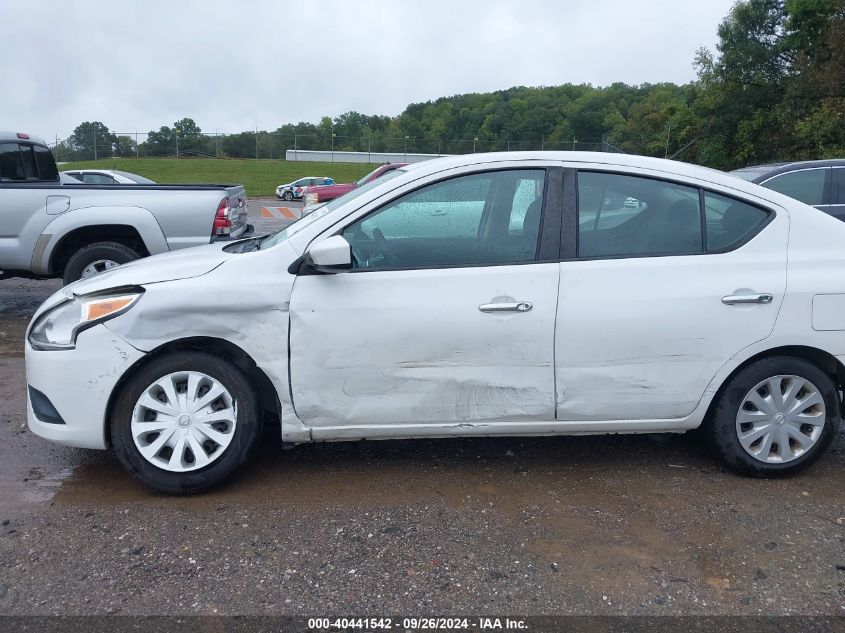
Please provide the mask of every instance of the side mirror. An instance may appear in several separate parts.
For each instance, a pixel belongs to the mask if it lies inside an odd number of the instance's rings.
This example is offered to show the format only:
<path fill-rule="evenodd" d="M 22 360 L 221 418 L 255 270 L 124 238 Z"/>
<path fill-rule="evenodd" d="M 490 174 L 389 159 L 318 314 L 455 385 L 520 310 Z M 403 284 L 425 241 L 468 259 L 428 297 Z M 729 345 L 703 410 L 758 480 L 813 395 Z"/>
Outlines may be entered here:
<path fill-rule="evenodd" d="M 309 267 L 317 271 L 325 273 L 335 273 L 350 269 L 352 265 L 351 247 L 344 237 L 336 235 L 319 242 L 307 250 L 305 259 Z"/>

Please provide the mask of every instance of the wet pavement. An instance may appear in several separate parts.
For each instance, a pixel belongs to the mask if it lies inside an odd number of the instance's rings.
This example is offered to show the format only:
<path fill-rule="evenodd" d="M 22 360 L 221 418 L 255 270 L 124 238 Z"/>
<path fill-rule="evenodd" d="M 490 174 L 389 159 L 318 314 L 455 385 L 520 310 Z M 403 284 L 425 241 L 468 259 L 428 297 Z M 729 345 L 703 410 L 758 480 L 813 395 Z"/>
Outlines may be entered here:
<path fill-rule="evenodd" d="M 56 281 L 0 280 L 0 614 L 435 614 L 510 613 L 529 614 L 845 614 L 845 439 L 840 433 L 831 449 L 810 472 L 789 479 L 759 480 L 736 477 L 710 455 L 696 435 L 446 440 L 305 445 L 284 451 L 268 436 L 257 459 L 231 484 L 202 496 L 178 499 L 149 492 L 124 473 L 111 453 L 65 448 L 34 437 L 25 427 L 25 382 L 21 340 L 29 317 L 41 301 L 60 286 Z"/>

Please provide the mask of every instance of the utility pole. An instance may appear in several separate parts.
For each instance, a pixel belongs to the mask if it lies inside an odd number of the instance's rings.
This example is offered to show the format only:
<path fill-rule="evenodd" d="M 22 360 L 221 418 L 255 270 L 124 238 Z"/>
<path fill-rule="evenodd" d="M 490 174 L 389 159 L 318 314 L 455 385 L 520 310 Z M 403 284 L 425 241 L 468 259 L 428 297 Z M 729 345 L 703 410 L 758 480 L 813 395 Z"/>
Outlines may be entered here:
<path fill-rule="evenodd" d="M 406 163 L 407 161 L 407 143 L 409 136 L 405 134 L 404 139 L 404 157 Z"/>
<path fill-rule="evenodd" d="M 541 136 L 541 151 L 544 150 L 544 136 Z"/>
<path fill-rule="evenodd" d="M 258 132 L 257 127 L 256 125 L 255 132 L 255 141 L 256 155 L 256 159 L 257 161 L 259 156 L 258 141 Z"/>
<path fill-rule="evenodd" d="M 476 153 L 476 142 L 478 141 L 478 137 L 474 137 L 473 142 L 473 153 Z"/>
<path fill-rule="evenodd" d="M 668 158 L 668 149 L 670 137 L 671 124 L 667 124 L 667 134 L 665 147 L 664 158 Z"/>
<path fill-rule="evenodd" d="M 94 130 L 93 135 L 93 143 L 94 159 L 96 162 L 97 158 L 97 147 L 96 130 Z"/>
<path fill-rule="evenodd" d="M 367 141 L 368 139 L 368 162 L 370 163 L 372 162 L 371 157 L 371 135 L 368 134 Z"/>
<path fill-rule="evenodd" d="M 219 133 L 216 129 L 215 134 L 215 157 L 219 159 Z"/>
<path fill-rule="evenodd" d="M 179 156 L 179 145 L 178 140 L 179 142 L 178 134 L 175 138 L 176 148 L 176 157 L 178 160 Z"/>
<path fill-rule="evenodd" d="M 136 159 L 139 158 L 139 149 L 138 138 L 138 134 L 137 129 L 135 133 L 136 149 Z"/>
<path fill-rule="evenodd" d="M 294 160 L 297 161 L 298 159 L 297 139 L 297 133 L 294 133 L 294 150 L 295 156 Z"/>
<path fill-rule="evenodd" d="M 332 130 L 331 137 L 331 162 L 334 162 L 334 140 L 336 135 Z"/>

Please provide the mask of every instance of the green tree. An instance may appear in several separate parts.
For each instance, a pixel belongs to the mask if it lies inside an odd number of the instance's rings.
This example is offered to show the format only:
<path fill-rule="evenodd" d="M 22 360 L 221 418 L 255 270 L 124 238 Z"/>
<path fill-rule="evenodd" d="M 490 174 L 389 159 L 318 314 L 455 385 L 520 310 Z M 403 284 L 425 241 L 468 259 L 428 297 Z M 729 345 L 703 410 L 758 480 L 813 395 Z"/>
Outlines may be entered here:
<path fill-rule="evenodd" d="M 90 122 L 86 121 L 77 126 L 69 140 L 69 144 L 74 152 L 74 160 L 91 160 L 97 158 L 109 157 L 113 155 L 113 146 L 117 139 L 107 126 L 98 121 Z"/>

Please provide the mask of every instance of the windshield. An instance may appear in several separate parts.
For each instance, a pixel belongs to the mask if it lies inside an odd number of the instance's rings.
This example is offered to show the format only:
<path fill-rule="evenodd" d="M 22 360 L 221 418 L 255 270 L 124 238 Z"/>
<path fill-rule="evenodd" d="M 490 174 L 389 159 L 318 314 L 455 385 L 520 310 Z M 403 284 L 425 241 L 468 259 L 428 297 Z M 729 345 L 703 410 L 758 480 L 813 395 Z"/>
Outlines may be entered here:
<path fill-rule="evenodd" d="M 362 178 L 357 181 L 356 184 L 359 187 L 364 185 L 378 170 L 382 168 L 381 165 L 374 170 L 370 172 Z M 384 172 L 387 173 L 389 172 Z"/>
<path fill-rule="evenodd" d="M 301 217 L 293 223 L 280 231 L 270 234 L 261 239 L 259 249 L 265 249 L 274 246 L 286 240 L 308 226 L 315 221 L 323 217 L 361 195 L 404 172 L 401 168 L 386 172 L 365 185 L 359 187 L 346 194 L 326 203 L 307 215 Z"/>

